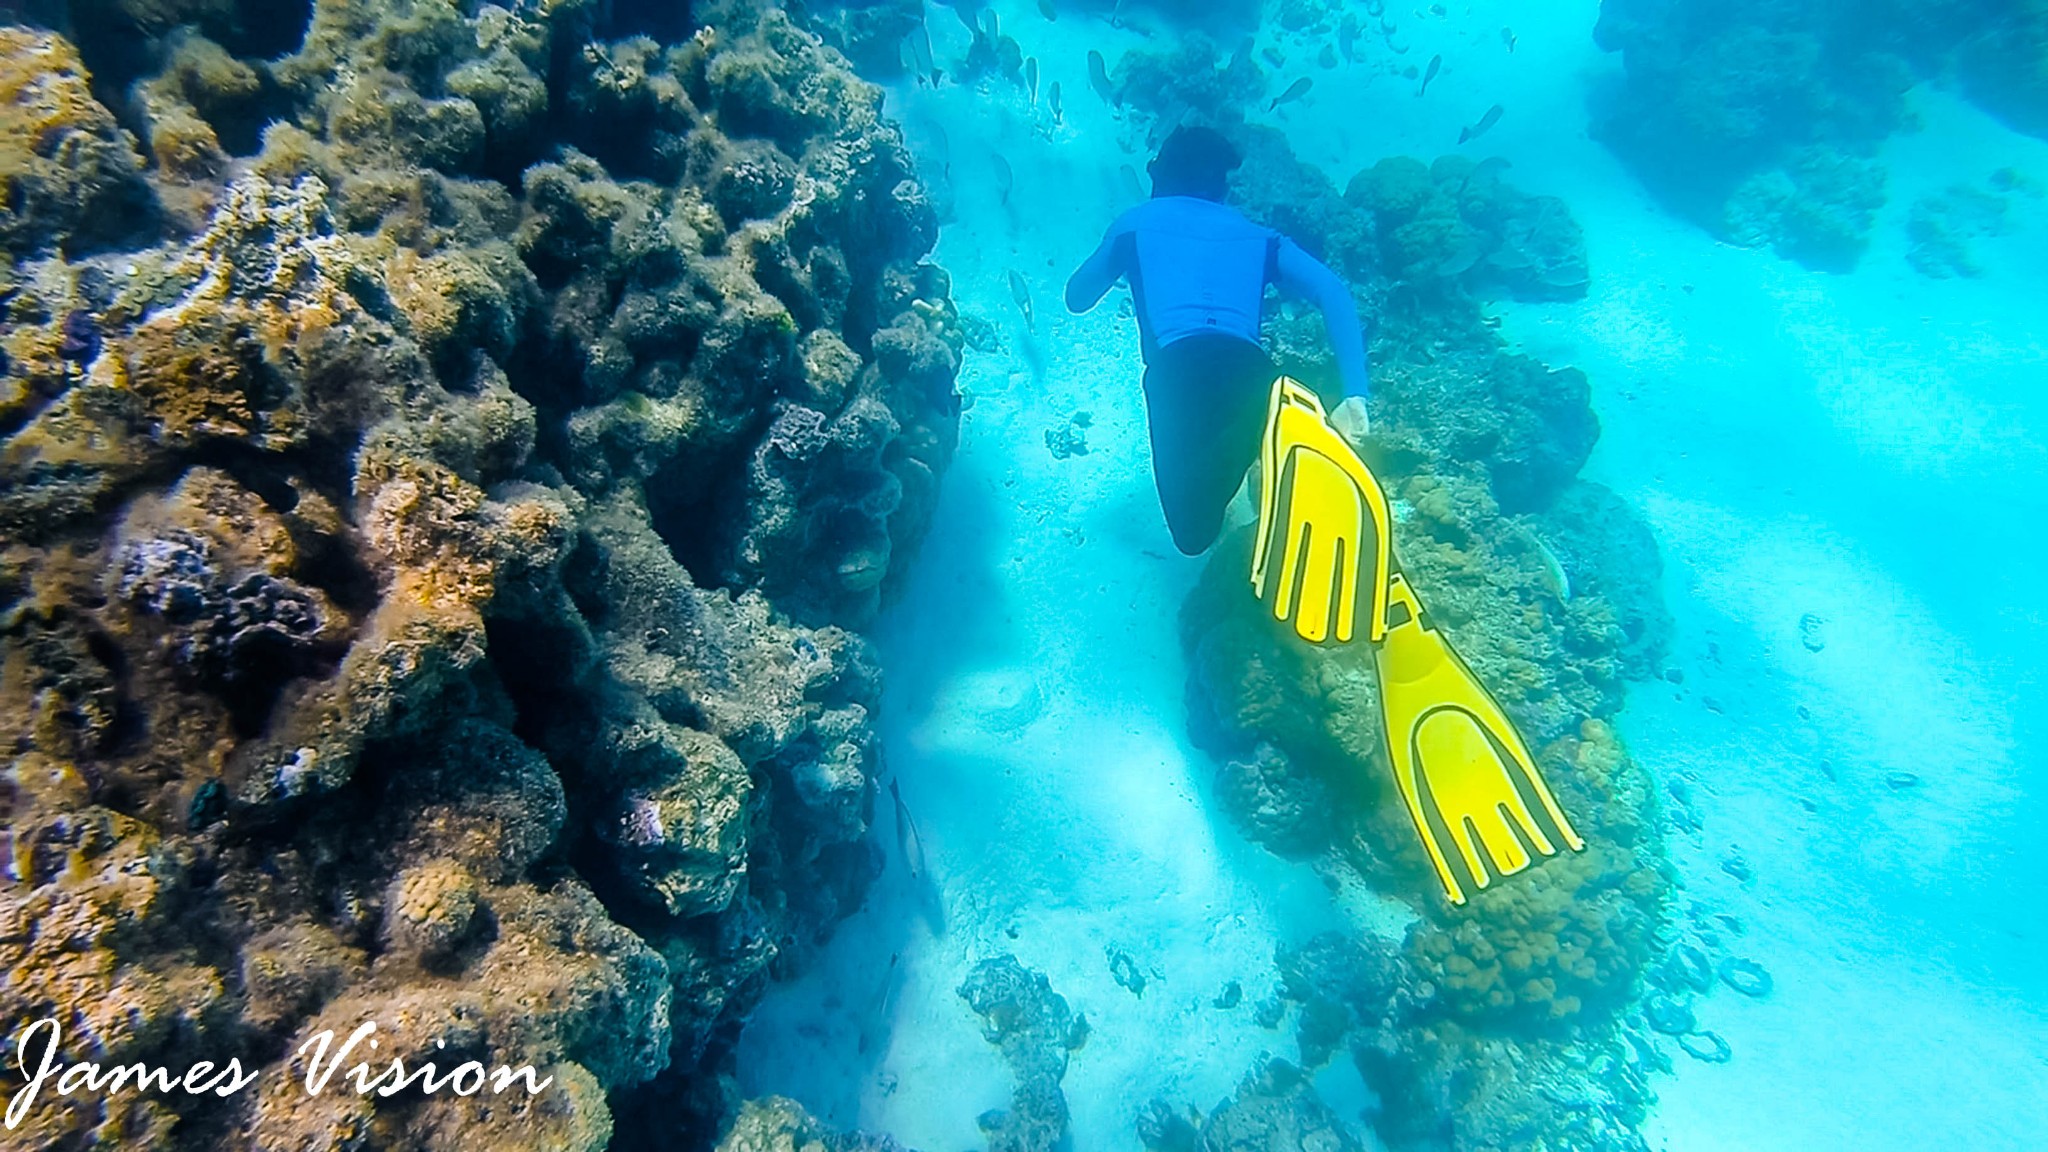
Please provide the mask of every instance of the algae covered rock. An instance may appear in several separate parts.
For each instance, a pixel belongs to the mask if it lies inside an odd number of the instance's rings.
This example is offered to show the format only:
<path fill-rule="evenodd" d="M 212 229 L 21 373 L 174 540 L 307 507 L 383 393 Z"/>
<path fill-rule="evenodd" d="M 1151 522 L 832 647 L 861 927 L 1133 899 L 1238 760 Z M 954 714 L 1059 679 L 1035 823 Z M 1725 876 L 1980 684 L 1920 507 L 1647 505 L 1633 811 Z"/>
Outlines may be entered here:
<path fill-rule="evenodd" d="M 614 1140 L 708 1145 L 730 1119 L 731 1042 L 771 972 L 793 972 L 869 884 L 879 672 L 860 634 L 922 537 L 957 435 L 958 320 L 930 251 L 936 223 L 879 93 L 783 14 L 732 3 L 650 20 L 629 5 L 310 2 L 299 24 L 245 2 L 74 4 L 80 55 L 62 33 L 7 27 L 0 244 L 12 262 L 0 308 L 0 718 L 14 752 L 3 1015 L 68 1020 L 63 1056 L 170 1064 L 239 1057 L 263 1086 L 231 1100 L 74 1099 L 36 1110 L 30 1140 L 65 1145 L 597 1149 Z M 534 1096 L 307 1094 L 305 1043 L 376 1021 L 382 1061 L 531 1065 L 551 1086 Z M 92 96 L 85 64 L 130 98 L 137 143 Z"/>
<path fill-rule="evenodd" d="M 132 239 L 150 229 L 155 203 L 134 139 L 92 95 L 90 76 L 72 43 L 57 34 L 19 27 L 0 27 L 0 166 L 0 251 L 13 261 L 39 256 L 54 248 L 77 250 Z"/>

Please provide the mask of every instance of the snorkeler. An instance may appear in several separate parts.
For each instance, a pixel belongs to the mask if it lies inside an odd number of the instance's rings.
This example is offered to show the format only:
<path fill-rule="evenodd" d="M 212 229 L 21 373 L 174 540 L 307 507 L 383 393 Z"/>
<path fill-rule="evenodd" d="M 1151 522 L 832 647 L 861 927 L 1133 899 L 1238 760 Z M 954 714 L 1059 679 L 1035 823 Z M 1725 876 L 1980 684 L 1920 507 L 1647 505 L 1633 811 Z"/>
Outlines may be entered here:
<path fill-rule="evenodd" d="M 1358 313 L 1345 281 L 1286 237 L 1252 222 L 1224 202 L 1229 174 L 1242 163 L 1236 149 L 1214 129 L 1183 126 L 1169 136 L 1150 165 L 1153 198 L 1119 215 L 1096 251 L 1072 274 L 1064 295 L 1070 312 L 1091 310 L 1120 278 L 1128 281 L 1134 299 L 1146 372 L 1144 378 L 1156 486 L 1175 545 L 1186 555 L 1199 555 L 1217 540 L 1228 507 L 1258 450 L 1277 369 L 1258 343 L 1264 290 L 1269 283 L 1314 301 L 1323 314 L 1346 397 L 1331 419 L 1349 437 L 1366 432 L 1367 353 Z"/>
<path fill-rule="evenodd" d="M 1065 302 L 1074 313 L 1091 309 L 1120 277 L 1131 284 L 1147 370 L 1144 376 L 1156 485 L 1174 543 L 1188 556 L 1209 548 L 1253 459 L 1260 461 L 1258 526 L 1250 568 L 1252 592 L 1303 641 L 1317 645 L 1370 644 L 1387 755 L 1399 793 L 1446 897 L 1455 904 L 1540 860 L 1584 845 L 1506 713 L 1441 634 L 1395 561 L 1391 508 L 1378 480 L 1356 451 L 1366 432 L 1366 348 L 1356 308 L 1342 279 L 1279 233 L 1254 224 L 1222 201 L 1240 156 L 1218 132 L 1181 127 L 1168 138 L 1152 163 L 1153 199 L 1120 215 L 1097 250 L 1069 279 Z M 1323 315 L 1347 398 L 1328 414 L 1314 391 L 1280 374 L 1258 342 L 1264 291 L 1269 282 L 1313 299 Z"/>

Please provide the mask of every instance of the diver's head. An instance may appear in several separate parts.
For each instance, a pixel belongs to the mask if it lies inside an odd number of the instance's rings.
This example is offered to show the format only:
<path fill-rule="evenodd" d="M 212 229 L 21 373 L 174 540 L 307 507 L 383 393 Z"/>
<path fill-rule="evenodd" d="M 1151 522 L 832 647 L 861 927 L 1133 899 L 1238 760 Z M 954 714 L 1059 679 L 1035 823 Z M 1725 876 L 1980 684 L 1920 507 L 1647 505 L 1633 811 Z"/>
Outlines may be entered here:
<path fill-rule="evenodd" d="M 1240 154 L 1220 133 L 1209 127 L 1183 127 L 1174 129 L 1147 168 L 1152 178 L 1153 197 L 1190 196 L 1220 202 L 1226 198 L 1229 174 L 1243 163 Z"/>

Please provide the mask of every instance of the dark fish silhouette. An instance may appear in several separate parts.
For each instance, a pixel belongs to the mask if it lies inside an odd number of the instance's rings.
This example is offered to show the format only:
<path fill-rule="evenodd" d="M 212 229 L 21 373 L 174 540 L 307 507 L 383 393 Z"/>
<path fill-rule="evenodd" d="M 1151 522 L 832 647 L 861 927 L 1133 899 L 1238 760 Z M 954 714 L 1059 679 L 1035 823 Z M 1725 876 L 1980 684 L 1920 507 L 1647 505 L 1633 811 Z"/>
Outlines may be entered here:
<path fill-rule="evenodd" d="M 1054 0 L 1039 0 L 1038 9 L 1043 17 L 1049 22 L 1057 21 L 1057 11 Z"/>
<path fill-rule="evenodd" d="M 1443 57 L 1439 54 L 1432 57 L 1427 66 L 1416 95 L 1420 97 L 1426 95 L 1427 87 L 1439 73 Z"/>
<path fill-rule="evenodd" d="M 1013 299 L 1026 321 L 1028 331 L 1035 334 L 1035 315 L 1027 283 L 1021 275 L 1014 270 L 1009 270 L 1008 279 Z"/>
<path fill-rule="evenodd" d="M 886 1029 L 900 983 L 896 976 L 901 953 L 893 953 L 869 1012 L 859 1028 L 858 1051 L 864 1055 L 871 1049 L 876 1033 Z"/>
<path fill-rule="evenodd" d="M 1510 27 L 1502 27 L 1501 32 L 1501 39 L 1510 53 L 1514 52 L 1518 40 L 1517 36 Z"/>
<path fill-rule="evenodd" d="M 1462 145 L 1484 134 L 1499 122 L 1504 114 L 1504 107 L 1496 103 L 1487 110 L 1476 124 L 1461 129 L 1458 143 Z"/>
<path fill-rule="evenodd" d="M 1361 32 L 1361 26 L 1355 13 L 1347 13 L 1340 24 L 1337 35 L 1339 54 L 1347 64 L 1354 61 L 1354 49 Z"/>
<path fill-rule="evenodd" d="M 900 853 L 913 880 L 923 882 L 927 876 L 925 855 L 920 838 L 902 797 L 896 780 L 891 778 L 890 789 L 897 826 L 897 839 Z"/>
<path fill-rule="evenodd" d="M 1513 166 L 1505 157 L 1491 156 L 1477 163 L 1461 184 L 1460 191 L 1461 198 L 1475 180 L 1498 179 L 1498 173 Z"/>
<path fill-rule="evenodd" d="M 1282 105 L 1291 103 L 1300 99 L 1312 88 L 1313 82 L 1310 77 L 1302 77 L 1292 84 L 1269 104 L 1269 113 Z"/>
<path fill-rule="evenodd" d="M 1053 81 L 1048 90 L 1048 103 L 1055 123 L 1063 122 L 1063 113 L 1061 95 L 1061 87 L 1058 81 Z"/>
<path fill-rule="evenodd" d="M 1104 101 L 1113 108 L 1118 108 L 1120 104 L 1107 72 L 1106 61 L 1100 51 L 1091 49 L 1088 54 L 1088 65 L 1089 79 L 1091 86 Z"/>
<path fill-rule="evenodd" d="M 1319 66 L 1326 69 L 1334 68 L 1338 60 L 1336 49 L 1331 44 L 1324 44 L 1317 57 Z"/>
<path fill-rule="evenodd" d="M 996 186 L 1000 194 L 1000 203 L 1007 206 L 1014 184 L 1014 176 L 1011 164 L 999 153 L 991 153 Z"/>
<path fill-rule="evenodd" d="M 1039 65 L 1035 57 L 1030 57 L 1026 59 L 1024 68 L 1030 102 L 1035 106 L 1037 99 L 1039 76 Z"/>

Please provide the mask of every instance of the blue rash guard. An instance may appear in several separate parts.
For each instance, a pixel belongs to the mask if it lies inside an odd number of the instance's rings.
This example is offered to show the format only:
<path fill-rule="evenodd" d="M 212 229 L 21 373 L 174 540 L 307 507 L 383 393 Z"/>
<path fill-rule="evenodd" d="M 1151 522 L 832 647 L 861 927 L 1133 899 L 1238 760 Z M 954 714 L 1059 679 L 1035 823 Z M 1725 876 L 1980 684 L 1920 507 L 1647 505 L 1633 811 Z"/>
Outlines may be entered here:
<path fill-rule="evenodd" d="M 1361 323 L 1348 286 L 1336 274 L 1281 234 L 1253 223 L 1232 207 L 1195 196 L 1156 197 L 1123 213 L 1112 224 L 1100 246 L 1069 279 L 1066 306 L 1076 314 L 1093 308 L 1120 277 L 1131 284 L 1146 363 L 1156 363 L 1160 350 L 1194 335 L 1217 334 L 1258 344 L 1264 288 L 1269 283 L 1313 301 L 1322 313 L 1346 396 L 1368 396 L 1367 354 Z"/>

